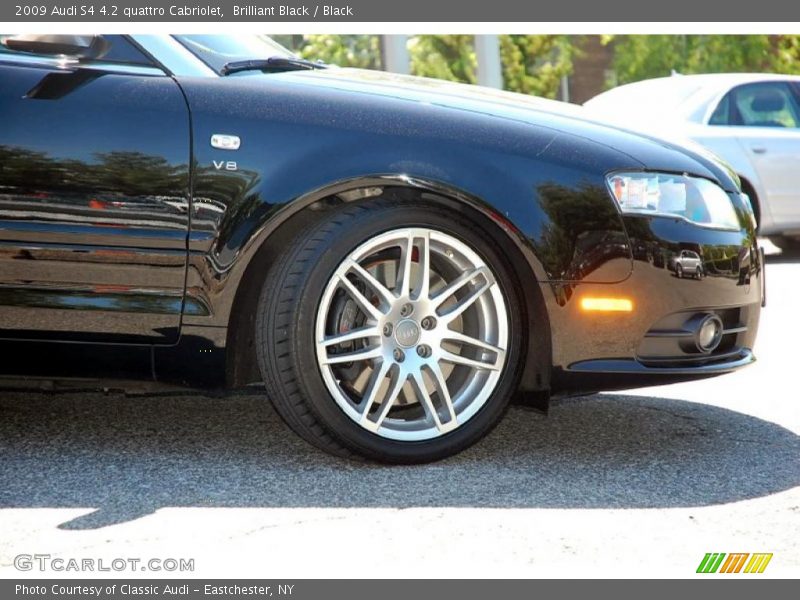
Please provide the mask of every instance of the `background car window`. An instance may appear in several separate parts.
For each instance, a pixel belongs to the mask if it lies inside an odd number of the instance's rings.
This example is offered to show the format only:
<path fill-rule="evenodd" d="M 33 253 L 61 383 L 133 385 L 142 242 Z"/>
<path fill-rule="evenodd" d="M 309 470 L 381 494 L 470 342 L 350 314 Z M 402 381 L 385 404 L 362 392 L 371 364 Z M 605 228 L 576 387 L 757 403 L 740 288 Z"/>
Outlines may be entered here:
<path fill-rule="evenodd" d="M 787 83 L 781 82 L 743 85 L 735 88 L 724 97 L 712 115 L 709 124 L 714 125 L 726 125 L 760 127 L 800 128 L 800 102 L 797 95 Z"/>
<path fill-rule="evenodd" d="M 123 35 L 104 35 L 103 37 L 112 44 L 110 49 L 104 56 L 97 60 L 92 62 L 126 64 L 149 66 L 154 66 L 153 62 L 150 58 Z M 0 55 L 12 54 L 12 55 L 37 56 L 44 58 L 52 58 L 52 55 L 35 54 L 26 52 L 21 52 L 9 49 L 5 44 L 5 40 L 13 34 L 0 34 Z"/>
<path fill-rule="evenodd" d="M 722 99 L 709 120 L 709 125 L 728 125 L 732 124 L 730 118 L 730 106 L 732 93 L 728 92 Z"/>

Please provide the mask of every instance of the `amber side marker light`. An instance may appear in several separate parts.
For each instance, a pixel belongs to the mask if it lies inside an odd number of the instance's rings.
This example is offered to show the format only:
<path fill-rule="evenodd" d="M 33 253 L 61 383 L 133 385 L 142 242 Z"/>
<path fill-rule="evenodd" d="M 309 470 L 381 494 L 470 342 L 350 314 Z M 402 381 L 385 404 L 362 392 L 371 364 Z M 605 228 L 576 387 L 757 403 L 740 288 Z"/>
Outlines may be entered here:
<path fill-rule="evenodd" d="M 583 297 L 580 302 L 580 306 L 583 311 L 592 312 L 633 312 L 633 304 L 632 300 L 625 298 L 586 297 Z"/>

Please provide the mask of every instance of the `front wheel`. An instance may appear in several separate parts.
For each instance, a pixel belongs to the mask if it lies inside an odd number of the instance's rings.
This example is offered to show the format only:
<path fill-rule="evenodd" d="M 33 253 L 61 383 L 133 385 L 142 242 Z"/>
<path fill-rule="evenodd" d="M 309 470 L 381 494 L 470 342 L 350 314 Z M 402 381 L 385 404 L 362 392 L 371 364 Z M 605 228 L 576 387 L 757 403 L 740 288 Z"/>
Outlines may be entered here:
<path fill-rule="evenodd" d="M 260 298 L 257 334 L 259 361 L 269 395 L 280 415 L 299 435 L 320 448 L 341 456 L 356 455 L 389 462 L 407 463 L 437 460 L 459 451 L 481 439 L 501 418 L 516 384 L 521 346 L 521 308 L 512 278 L 484 233 L 458 214 L 415 202 L 379 203 L 368 206 L 351 206 L 339 211 L 295 241 L 268 276 Z"/>

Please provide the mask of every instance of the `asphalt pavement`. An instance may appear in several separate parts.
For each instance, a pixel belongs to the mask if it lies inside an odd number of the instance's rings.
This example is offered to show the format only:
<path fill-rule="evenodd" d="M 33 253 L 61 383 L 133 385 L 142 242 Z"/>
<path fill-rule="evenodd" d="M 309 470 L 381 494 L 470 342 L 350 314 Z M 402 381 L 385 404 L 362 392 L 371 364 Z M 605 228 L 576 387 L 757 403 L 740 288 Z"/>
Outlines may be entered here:
<path fill-rule="evenodd" d="M 153 394 L 82 391 L 47 393 L 24 391 L 0 391 L 0 577 L 131 575 L 131 571 L 93 573 L 18 571 L 13 562 L 19 554 L 44 554 L 67 559 L 194 558 L 194 570 L 183 575 L 210 577 L 423 577 L 692 576 L 705 552 L 772 552 L 773 558 L 763 576 L 800 576 L 800 387 L 797 382 L 800 291 L 800 257 L 772 256 L 768 266 L 769 306 L 764 310 L 756 349 L 758 364 L 734 374 L 699 382 L 555 401 L 547 417 L 515 406 L 485 442 L 449 460 L 427 466 L 391 467 L 342 461 L 316 451 L 290 433 L 260 394 L 205 397 L 194 393 Z M 181 575 L 147 570 L 146 577 Z"/>

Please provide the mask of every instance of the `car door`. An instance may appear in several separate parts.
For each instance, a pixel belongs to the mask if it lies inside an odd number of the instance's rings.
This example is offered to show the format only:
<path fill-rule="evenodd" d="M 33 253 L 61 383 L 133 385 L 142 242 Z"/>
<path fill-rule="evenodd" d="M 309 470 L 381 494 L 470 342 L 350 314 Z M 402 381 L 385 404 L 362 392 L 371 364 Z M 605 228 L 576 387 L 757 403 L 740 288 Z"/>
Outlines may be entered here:
<path fill-rule="evenodd" d="M 770 214 L 777 225 L 800 226 L 800 181 L 797 176 L 800 163 L 800 95 L 796 84 L 788 81 L 768 81 L 736 86 L 723 100 L 714 116 L 718 118 L 725 111 L 725 120 L 730 127 L 757 175 L 768 201 Z"/>
<path fill-rule="evenodd" d="M 127 37 L 105 36 L 111 47 L 104 57 L 78 62 L 50 55 L 38 55 L 9 48 L 6 36 L 0 36 L 0 338 L 147 343 L 172 343 L 178 339 L 184 294 L 189 216 L 190 128 L 188 109 L 178 85 Z"/>

